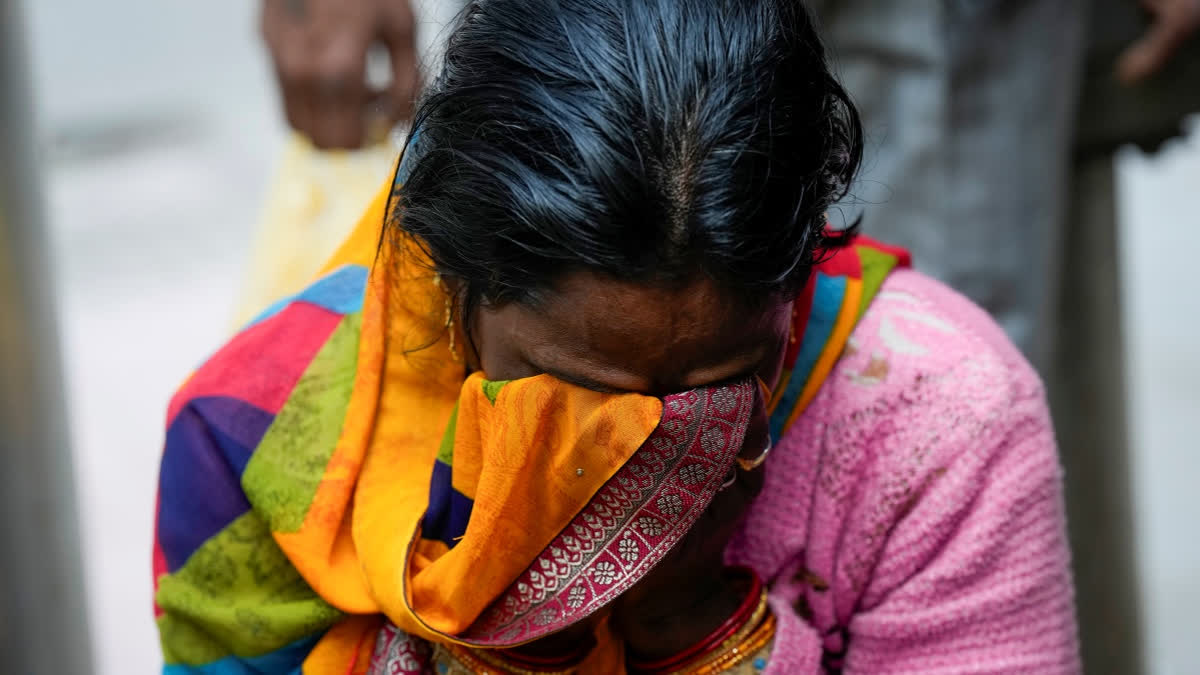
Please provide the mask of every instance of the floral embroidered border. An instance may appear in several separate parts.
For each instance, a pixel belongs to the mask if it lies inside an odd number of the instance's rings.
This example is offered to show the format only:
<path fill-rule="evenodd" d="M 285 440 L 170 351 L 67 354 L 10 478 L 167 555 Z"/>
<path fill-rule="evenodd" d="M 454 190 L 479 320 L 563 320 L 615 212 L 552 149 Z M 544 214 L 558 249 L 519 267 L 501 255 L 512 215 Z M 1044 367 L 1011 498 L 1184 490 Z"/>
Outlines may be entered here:
<path fill-rule="evenodd" d="M 636 583 L 660 561 L 687 532 L 711 502 L 742 446 L 754 400 L 752 380 L 729 386 L 694 390 L 664 398 L 663 420 L 647 441 L 510 587 L 457 640 L 481 646 L 500 647 L 521 644 L 564 629 L 602 608 Z"/>
<path fill-rule="evenodd" d="M 368 670 L 368 675 L 424 675 L 430 671 L 432 648 L 428 642 L 414 637 L 387 622 L 377 634 L 375 646 Z"/>

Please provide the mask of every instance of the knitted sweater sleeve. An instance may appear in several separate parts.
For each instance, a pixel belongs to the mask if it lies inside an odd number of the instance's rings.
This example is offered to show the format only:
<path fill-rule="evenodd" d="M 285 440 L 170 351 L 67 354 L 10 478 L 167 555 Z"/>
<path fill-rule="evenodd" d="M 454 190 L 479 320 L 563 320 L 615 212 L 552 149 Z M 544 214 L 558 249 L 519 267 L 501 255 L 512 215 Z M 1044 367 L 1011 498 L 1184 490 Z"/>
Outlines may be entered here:
<path fill-rule="evenodd" d="M 1078 673 L 1079 667 L 1059 463 L 1045 401 L 1037 377 L 989 319 L 957 295 L 914 272 L 896 274 L 857 329 L 853 343 L 818 398 L 783 441 L 768 466 L 766 490 L 731 549 L 730 558 L 752 565 L 771 578 L 776 612 L 794 612 L 800 623 L 778 637 L 771 672 L 920 673 Z"/>
<path fill-rule="evenodd" d="M 1053 439 L 1048 427 L 1005 430 L 992 439 L 981 439 L 979 458 L 969 470 L 955 471 L 936 469 L 922 476 L 909 500 L 896 511 L 879 549 L 875 569 L 847 623 L 845 671 L 856 673 L 910 672 L 915 673 L 1077 673 L 1074 619 L 1058 470 Z"/>

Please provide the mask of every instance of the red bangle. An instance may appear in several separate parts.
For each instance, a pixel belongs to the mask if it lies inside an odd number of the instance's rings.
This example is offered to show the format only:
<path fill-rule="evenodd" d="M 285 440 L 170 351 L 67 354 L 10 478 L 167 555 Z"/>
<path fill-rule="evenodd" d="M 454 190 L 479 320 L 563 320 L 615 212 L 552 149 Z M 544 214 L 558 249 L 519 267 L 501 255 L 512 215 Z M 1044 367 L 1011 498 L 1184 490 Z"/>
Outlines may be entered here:
<path fill-rule="evenodd" d="M 631 670 L 640 673 L 669 672 L 678 670 L 680 666 L 713 649 L 729 638 L 741 628 L 753 613 L 761 598 L 762 582 L 755 571 L 747 567 L 737 567 L 732 569 L 748 575 L 751 580 L 751 586 L 742 602 L 732 615 L 707 636 L 692 646 L 677 654 L 655 661 L 640 662 L 631 660 L 629 664 Z"/>

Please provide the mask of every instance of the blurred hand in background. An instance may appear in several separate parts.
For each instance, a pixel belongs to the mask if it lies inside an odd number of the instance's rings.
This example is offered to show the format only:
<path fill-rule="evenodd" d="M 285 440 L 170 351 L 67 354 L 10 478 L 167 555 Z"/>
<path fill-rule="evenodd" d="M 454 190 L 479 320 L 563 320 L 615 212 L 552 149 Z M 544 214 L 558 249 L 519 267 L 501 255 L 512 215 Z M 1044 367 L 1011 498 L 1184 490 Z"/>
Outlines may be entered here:
<path fill-rule="evenodd" d="M 1143 80 L 1161 70 L 1182 45 L 1195 35 L 1200 26 L 1200 0 L 1142 0 L 1142 4 L 1152 17 L 1151 25 L 1142 37 L 1127 48 L 1117 62 L 1117 75 L 1121 81 L 1130 84 Z"/>
<path fill-rule="evenodd" d="M 415 20 L 408 0 L 262 0 L 261 28 L 276 70 L 288 123 L 322 149 L 358 148 L 368 139 L 368 130 L 381 126 L 388 128 L 409 118 L 419 81 L 415 43 Z M 368 50 L 379 44 L 387 50 L 392 70 L 385 87 L 376 90 L 367 83 L 366 70 Z"/>

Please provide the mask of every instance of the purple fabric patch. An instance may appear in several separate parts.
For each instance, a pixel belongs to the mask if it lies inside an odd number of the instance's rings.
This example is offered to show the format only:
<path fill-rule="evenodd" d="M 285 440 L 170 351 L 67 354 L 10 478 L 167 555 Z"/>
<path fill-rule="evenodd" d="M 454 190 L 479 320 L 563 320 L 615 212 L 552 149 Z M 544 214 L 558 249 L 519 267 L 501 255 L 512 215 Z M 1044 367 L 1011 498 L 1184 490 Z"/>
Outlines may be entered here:
<path fill-rule="evenodd" d="M 452 485 L 452 470 L 450 466 L 440 461 L 435 461 L 431 481 L 429 503 L 422 522 L 421 538 L 442 541 L 451 549 L 455 547 L 465 532 L 473 509 L 473 500 L 454 489 Z"/>
<path fill-rule="evenodd" d="M 207 397 L 191 400 L 177 416 L 167 431 L 160 475 L 159 493 L 161 497 L 158 521 L 158 539 L 170 572 L 176 571 L 198 547 L 250 508 L 240 483 L 241 475 L 254 449 L 273 420 L 273 415 L 240 400 L 224 397 Z"/>

